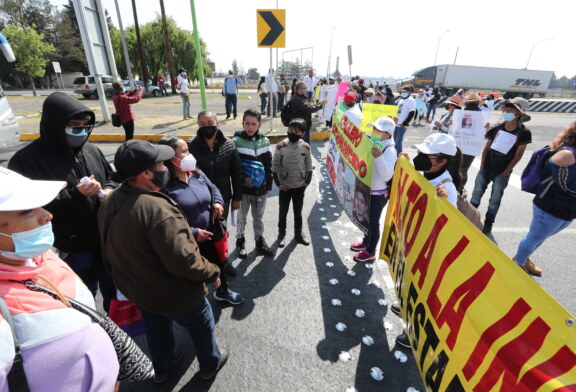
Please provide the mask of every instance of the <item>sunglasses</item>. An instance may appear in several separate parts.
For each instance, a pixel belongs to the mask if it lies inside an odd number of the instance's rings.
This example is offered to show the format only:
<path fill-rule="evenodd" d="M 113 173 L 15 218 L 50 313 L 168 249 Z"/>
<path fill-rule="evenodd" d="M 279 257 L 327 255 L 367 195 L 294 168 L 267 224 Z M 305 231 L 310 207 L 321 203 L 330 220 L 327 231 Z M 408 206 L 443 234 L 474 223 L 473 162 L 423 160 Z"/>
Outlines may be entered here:
<path fill-rule="evenodd" d="M 71 127 L 70 133 L 74 135 L 79 135 L 85 133 L 90 133 L 92 130 L 94 126 L 95 125 L 87 125 L 85 126 L 81 126 Z"/>

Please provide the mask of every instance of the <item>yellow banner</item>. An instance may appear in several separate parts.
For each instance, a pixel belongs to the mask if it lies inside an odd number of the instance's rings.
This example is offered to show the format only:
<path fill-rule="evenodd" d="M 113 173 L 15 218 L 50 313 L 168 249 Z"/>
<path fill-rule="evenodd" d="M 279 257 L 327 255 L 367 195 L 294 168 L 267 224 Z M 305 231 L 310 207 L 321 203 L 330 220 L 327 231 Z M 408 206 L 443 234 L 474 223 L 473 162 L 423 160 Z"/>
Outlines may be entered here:
<path fill-rule="evenodd" d="M 379 118 L 384 116 L 388 116 L 392 118 L 396 116 L 398 111 L 398 106 L 394 105 L 384 105 L 380 104 L 362 103 L 362 113 L 364 117 L 361 123 L 361 131 L 366 132 L 372 132 L 372 127 L 367 125 L 374 122 Z"/>
<path fill-rule="evenodd" d="M 389 263 L 406 328 L 423 381 L 428 391 L 500 391 L 535 392 L 574 391 L 576 387 L 576 329 L 573 316 L 569 313 L 477 229 L 445 199 L 437 196 L 433 187 L 403 156 L 397 162 L 382 240 L 380 257 Z"/>
<path fill-rule="evenodd" d="M 320 89 L 321 91 L 321 86 L 316 86 L 314 92 L 314 102 L 317 103 L 319 99 Z"/>

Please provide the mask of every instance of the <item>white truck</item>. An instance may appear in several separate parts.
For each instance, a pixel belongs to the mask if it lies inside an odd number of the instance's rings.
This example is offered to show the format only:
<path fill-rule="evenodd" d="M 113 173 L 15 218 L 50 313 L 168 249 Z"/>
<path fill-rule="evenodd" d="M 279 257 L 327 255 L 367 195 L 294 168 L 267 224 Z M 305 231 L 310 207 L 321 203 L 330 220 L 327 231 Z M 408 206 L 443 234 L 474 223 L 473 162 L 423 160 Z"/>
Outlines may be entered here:
<path fill-rule="evenodd" d="M 1 87 L 0 88 L 0 147 L 5 147 L 13 145 L 19 142 L 20 138 L 20 127 L 15 117 L 8 101 Z M 3 35 L 0 33 L 0 49 L 8 62 L 13 62 L 16 60 L 14 54 L 10 45 Z"/>
<path fill-rule="evenodd" d="M 531 98 L 536 94 L 545 95 L 553 75 L 553 71 L 545 71 L 521 69 L 452 65 L 438 65 L 425 68 L 414 73 L 412 80 L 408 80 L 403 84 L 412 84 L 415 88 L 438 87 L 443 95 L 451 95 L 461 88 L 468 90 L 478 90 L 490 92 L 501 92 L 506 99 L 517 97 Z"/>

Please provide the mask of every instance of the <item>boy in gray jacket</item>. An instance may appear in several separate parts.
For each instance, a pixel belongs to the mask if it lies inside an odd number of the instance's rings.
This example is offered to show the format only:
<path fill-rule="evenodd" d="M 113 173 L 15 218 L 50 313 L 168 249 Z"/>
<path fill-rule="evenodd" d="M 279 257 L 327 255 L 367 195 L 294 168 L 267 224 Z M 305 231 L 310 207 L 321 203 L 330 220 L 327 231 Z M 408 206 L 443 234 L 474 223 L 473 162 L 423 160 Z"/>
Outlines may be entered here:
<path fill-rule="evenodd" d="M 279 248 L 285 246 L 286 220 L 291 199 L 293 201 L 295 236 L 296 241 L 304 245 L 309 245 L 309 241 L 302 231 L 303 220 L 302 219 L 302 212 L 305 188 L 310 184 L 312 177 L 312 166 L 310 149 L 310 145 L 301 139 L 306 132 L 306 122 L 302 119 L 293 119 L 288 126 L 288 137 L 285 141 L 285 145 L 281 148 L 277 148 L 273 156 L 272 169 L 274 181 L 280 190 L 279 197 L 280 206 L 279 211 L 279 219 L 278 226 L 279 230 L 278 243 Z"/>

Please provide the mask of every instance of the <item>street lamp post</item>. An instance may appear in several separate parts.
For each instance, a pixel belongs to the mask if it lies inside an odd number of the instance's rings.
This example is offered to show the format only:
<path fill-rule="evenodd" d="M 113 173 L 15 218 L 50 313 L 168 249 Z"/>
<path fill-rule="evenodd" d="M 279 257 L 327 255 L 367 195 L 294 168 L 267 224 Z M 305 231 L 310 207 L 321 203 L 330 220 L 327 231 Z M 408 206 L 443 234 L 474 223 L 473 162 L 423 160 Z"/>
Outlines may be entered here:
<path fill-rule="evenodd" d="M 527 69 L 532 55 L 533 51 L 536 46 L 541 44 L 545 42 L 553 39 L 553 37 L 549 37 L 551 38 L 547 38 L 537 43 L 533 44 L 529 55 L 525 69 Z"/>
<path fill-rule="evenodd" d="M 332 49 L 333 36 L 335 29 L 335 27 L 334 27 L 331 35 L 330 48 L 330 50 L 328 60 L 327 78 L 330 78 L 331 59 Z"/>
<path fill-rule="evenodd" d="M 437 62 L 437 58 L 440 44 L 441 40 L 445 34 L 449 32 L 449 30 L 447 30 L 439 37 L 438 41 L 436 53 L 435 55 L 434 66 L 436 66 Z"/>

